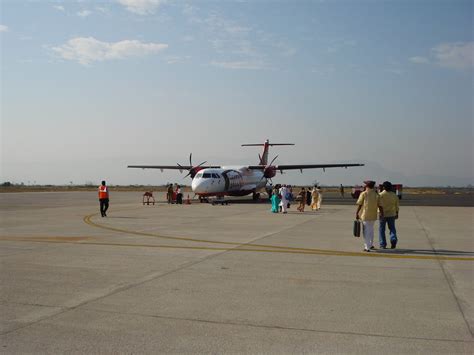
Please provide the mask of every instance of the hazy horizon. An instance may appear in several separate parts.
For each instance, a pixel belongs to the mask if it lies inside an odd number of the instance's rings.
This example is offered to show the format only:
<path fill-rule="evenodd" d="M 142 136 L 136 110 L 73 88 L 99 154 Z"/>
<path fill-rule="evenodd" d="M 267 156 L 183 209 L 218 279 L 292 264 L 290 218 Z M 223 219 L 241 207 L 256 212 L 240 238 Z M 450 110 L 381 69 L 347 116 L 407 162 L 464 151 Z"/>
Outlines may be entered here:
<path fill-rule="evenodd" d="M 368 178 L 379 181 L 388 180 L 410 186 L 474 186 L 473 73 L 474 66 L 473 1 L 323 1 L 279 2 L 229 1 L 224 2 L 140 0 L 80 1 L 25 1 L 2 1 L 0 23 L 1 59 L 1 150 L 0 181 L 61 185 L 107 182 L 118 185 L 179 183 L 184 175 L 174 171 L 127 169 L 130 164 L 187 164 L 190 151 L 196 164 L 206 160 L 209 164 L 236 165 L 256 164 L 261 147 L 241 147 L 241 143 L 286 142 L 295 143 L 296 147 L 271 147 L 270 160 L 277 154 L 276 164 L 321 163 L 366 163 L 365 167 L 290 172 L 277 176 L 274 181 L 294 184 L 355 185 Z"/>

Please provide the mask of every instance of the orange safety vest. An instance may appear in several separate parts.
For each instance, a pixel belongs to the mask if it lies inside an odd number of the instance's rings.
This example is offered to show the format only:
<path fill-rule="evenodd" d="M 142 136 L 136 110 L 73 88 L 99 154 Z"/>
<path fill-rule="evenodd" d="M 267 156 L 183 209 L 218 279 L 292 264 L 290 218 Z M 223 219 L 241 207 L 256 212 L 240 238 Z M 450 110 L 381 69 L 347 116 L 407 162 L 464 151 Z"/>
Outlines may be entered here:
<path fill-rule="evenodd" d="M 106 186 L 101 185 L 100 187 L 99 185 L 99 199 L 108 199 L 109 197 L 108 191 L 108 187 Z"/>

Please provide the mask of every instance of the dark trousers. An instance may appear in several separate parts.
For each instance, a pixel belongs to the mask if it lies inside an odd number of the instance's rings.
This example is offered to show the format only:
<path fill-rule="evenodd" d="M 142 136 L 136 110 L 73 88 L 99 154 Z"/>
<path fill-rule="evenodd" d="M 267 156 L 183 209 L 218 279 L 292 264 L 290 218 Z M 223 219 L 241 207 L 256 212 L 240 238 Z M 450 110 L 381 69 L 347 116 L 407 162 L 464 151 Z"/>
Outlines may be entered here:
<path fill-rule="evenodd" d="M 380 218 L 379 223 L 379 241 L 380 247 L 386 247 L 387 244 L 386 239 L 385 233 L 386 225 L 388 225 L 388 227 L 390 234 L 390 241 L 392 245 L 396 245 L 398 240 L 397 237 L 396 229 L 395 224 L 395 217 L 386 217 L 384 218 Z"/>
<path fill-rule="evenodd" d="M 103 199 L 99 199 L 100 205 L 100 210 L 102 217 L 106 216 L 106 212 L 109 206 L 109 199 L 107 198 Z"/>

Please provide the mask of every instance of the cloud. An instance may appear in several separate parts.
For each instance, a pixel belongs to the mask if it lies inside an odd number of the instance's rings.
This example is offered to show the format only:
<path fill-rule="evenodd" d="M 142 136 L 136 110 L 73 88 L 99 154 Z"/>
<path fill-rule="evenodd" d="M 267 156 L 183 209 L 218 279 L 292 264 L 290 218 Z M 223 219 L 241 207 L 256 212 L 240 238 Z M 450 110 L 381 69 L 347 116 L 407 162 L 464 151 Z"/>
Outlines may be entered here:
<path fill-rule="evenodd" d="M 86 17 L 92 14 L 92 12 L 88 10 L 84 10 L 77 12 L 77 15 L 80 17 Z"/>
<path fill-rule="evenodd" d="M 168 44 L 152 43 L 146 43 L 136 40 L 125 40 L 117 42 L 103 42 L 91 37 L 79 37 L 68 40 L 67 43 L 51 49 L 58 54 L 62 59 L 76 61 L 84 66 L 96 61 L 101 61 L 123 59 L 129 57 L 138 57 L 159 52 L 167 48 Z"/>
<path fill-rule="evenodd" d="M 117 0 L 121 5 L 125 6 L 127 10 L 131 12 L 139 15 L 143 15 L 154 14 L 158 7 L 166 1 L 163 0 Z"/>
<path fill-rule="evenodd" d="M 387 71 L 387 72 L 398 75 L 401 75 L 405 72 L 401 69 L 395 68 L 390 68 L 385 70 Z"/>
<path fill-rule="evenodd" d="M 431 49 L 431 51 L 435 59 L 437 64 L 442 67 L 458 69 L 465 69 L 474 67 L 474 42 L 456 42 L 452 43 L 444 43 L 437 46 Z"/>
<path fill-rule="evenodd" d="M 194 37 L 190 35 L 185 35 L 187 36 L 184 36 L 180 39 L 185 42 L 190 42 L 194 40 Z"/>
<path fill-rule="evenodd" d="M 105 7 L 95 7 L 95 11 L 96 9 L 97 11 L 102 13 L 105 14 L 109 13 L 109 9 Z"/>
<path fill-rule="evenodd" d="M 8 26 L 4 25 L 1 25 L 0 23 L 0 33 L 3 32 L 8 32 L 9 30 Z"/>
<path fill-rule="evenodd" d="M 335 67 L 332 65 L 328 66 L 314 66 L 311 70 L 312 73 L 323 76 L 331 75 L 335 73 L 336 71 Z"/>
<path fill-rule="evenodd" d="M 409 61 L 416 64 L 434 64 L 441 67 L 456 69 L 468 69 L 474 67 L 474 42 L 459 42 L 443 43 L 431 48 L 429 57 L 417 56 L 409 58 Z"/>
<path fill-rule="evenodd" d="M 250 69 L 254 70 L 276 68 L 269 62 L 278 60 L 284 57 L 291 57 L 295 55 L 296 49 L 287 42 L 284 38 L 259 30 L 258 26 L 237 20 L 224 15 L 218 11 L 212 11 L 203 15 L 201 10 L 193 6 L 184 5 L 183 13 L 188 19 L 189 23 L 195 26 L 205 34 L 207 41 L 216 55 L 210 63 L 210 65 L 222 68 L 231 69 Z M 196 31 L 194 35 L 198 37 L 200 33 Z"/>
<path fill-rule="evenodd" d="M 185 4 L 183 10 L 183 14 L 187 16 L 191 16 L 195 14 L 196 10 L 196 7 L 188 4 Z"/>
<path fill-rule="evenodd" d="M 418 64 L 426 64 L 430 62 L 428 58 L 419 56 L 415 56 L 408 59 L 413 63 Z"/>
<path fill-rule="evenodd" d="M 335 40 L 330 40 L 330 43 L 326 51 L 331 54 L 340 52 L 342 50 L 348 48 L 357 46 L 357 41 L 350 39 L 333 39 Z"/>
<path fill-rule="evenodd" d="M 190 57 L 192 56 L 167 56 L 166 59 L 167 64 L 179 64 L 184 63 L 192 58 Z"/>
<path fill-rule="evenodd" d="M 222 68 L 229 69 L 240 69 L 253 70 L 268 69 L 268 65 L 267 67 L 263 62 L 255 61 L 257 62 L 247 61 L 213 61 L 212 60 L 211 65 Z"/>
<path fill-rule="evenodd" d="M 60 5 L 54 5 L 53 8 L 59 11 L 60 11 L 64 12 L 65 10 L 64 6 Z"/>

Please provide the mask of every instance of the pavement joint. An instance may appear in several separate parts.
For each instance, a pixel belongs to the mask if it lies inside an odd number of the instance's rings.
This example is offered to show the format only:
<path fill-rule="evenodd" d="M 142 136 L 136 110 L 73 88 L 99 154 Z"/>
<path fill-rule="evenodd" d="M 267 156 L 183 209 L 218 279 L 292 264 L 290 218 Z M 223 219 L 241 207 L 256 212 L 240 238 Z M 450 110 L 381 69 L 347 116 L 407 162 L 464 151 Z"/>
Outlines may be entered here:
<path fill-rule="evenodd" d="M 406 340 L 413 340 L 436 341 L 462 343 L 474 343 L 474 340 L 451 339 L 420 337 L 412 337 L 392 335 L 343 331 L 337 331 L 320 329 L 302 328 L 273 325 L 259 324 L 239 322 L 221 321 L 196 318 L 175 317 L 160 315 L 153 315 L 130 312 L 119 312 L 107 310 L 101 310 L 90 307 L 86 310 L 102 313 L 120 314 L 123 315 L 139 316 L 147 318 L 156 318 L 182 321 L 197 322 L 215 324 L 221 325 L 242 326 L 256 328 L 261 328 L 279 330 L 301 331 L 306 332 L 322 333 L 346 335 L 363 336 L 373 337 L 390 338 Z"/>
<path fill-rule="evenodd" d="M 450 276 L 449 272 L 445 269 L 444 264 L 442 260 L 438 259 L 438 263 L 443 273 L 444 277 L 453 296 L 459 310 L 471 336 L 474 338 L 474 334 L 470 324 L 466 317 L 462 306 L 459 298 L 456 294 L 454 290 L 452 277 Z M 434 243 L 430 237 L 430 235 L 427 229 L 423 223 L 415 208 L 414 209 L 414 214 L 423 231 L 424 234 L 431 248 L 434 250 Z"/>

